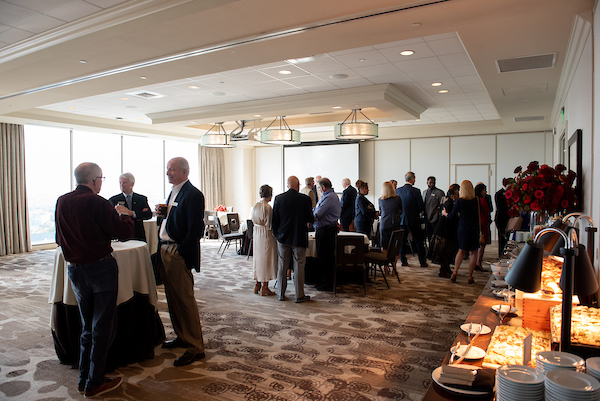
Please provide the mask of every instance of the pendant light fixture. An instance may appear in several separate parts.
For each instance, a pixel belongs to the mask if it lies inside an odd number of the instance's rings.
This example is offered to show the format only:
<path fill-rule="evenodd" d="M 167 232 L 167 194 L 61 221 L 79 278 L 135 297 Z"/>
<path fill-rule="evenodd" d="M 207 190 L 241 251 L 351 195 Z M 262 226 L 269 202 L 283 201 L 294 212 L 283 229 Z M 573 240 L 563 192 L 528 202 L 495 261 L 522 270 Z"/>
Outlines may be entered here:
<path fill-rule="evenodd" d="M 279 116 L 265 129 L 260 132 L 261 143 L 275 144 L 280 145 L 295 145 L 301 143 L 300 131 L 291 129 L 288 125 L 284 118 L 286 116 Z M 279 121 L 279 128 L 270 128 L 278 119 Z"/>
<path fill-rule="evenodd" d="M 205 134 L 201 136 L 201 146 L 209 147 L 226 148 L 231 148 L 236 146 L 231 143 L 231 139 L 229 134 L 225 130 L 222 126 L 223 122 L 219 122 L 214 124 Z"/>
<path fill-rule="evenodd" d="M 371 120 L 359 109 L 353 109 L 344 122 L 336 124 L 334 128 L 335 139 L 357 139 L 357 140 L 378 138 L 378 125 Z M 365 119 L 369 122 L 358 122 L 358 111 Z"/>

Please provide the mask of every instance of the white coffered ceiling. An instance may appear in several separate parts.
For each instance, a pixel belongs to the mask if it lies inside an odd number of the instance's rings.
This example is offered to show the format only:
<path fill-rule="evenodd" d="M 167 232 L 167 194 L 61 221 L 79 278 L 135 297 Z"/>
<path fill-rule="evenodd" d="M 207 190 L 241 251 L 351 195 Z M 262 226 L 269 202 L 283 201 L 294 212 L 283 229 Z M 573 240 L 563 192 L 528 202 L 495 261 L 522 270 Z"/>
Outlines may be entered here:
<path fill-rule="evenodd" d="M 0 120 L 48 122 L 152 134 L 198 137 L 215 122 L 225 122 L 225 127 L 234 128 L 236 120 L 261 120 L 264 127 L 277 116 L 284 115 L 290 125 L 304 132 L 320 132 L 302 136 L 308 140 L 333 139 L 332 126 L 346 117 L 352 108 L 362 108 L 364 113 L 380 125 L 381 138 L 499 132 L 524 132 L 550 129 L 571 40 L 577 40 L 577 27 L 590 16 L 594 0 L 497 0 L 399 1 L 379 0 L 365 1 L 203 0 L 0 0 L 0 49 Z M 500 74 L 496 60 L 554 54 L 555 66 Z M 153 98 L 137 97 L 138 92 L 159 94 Z M 413 50 L 414 55 L 401 56 L 403 50 Z M 535 116 L 537 121 L 515 122 Z"/>

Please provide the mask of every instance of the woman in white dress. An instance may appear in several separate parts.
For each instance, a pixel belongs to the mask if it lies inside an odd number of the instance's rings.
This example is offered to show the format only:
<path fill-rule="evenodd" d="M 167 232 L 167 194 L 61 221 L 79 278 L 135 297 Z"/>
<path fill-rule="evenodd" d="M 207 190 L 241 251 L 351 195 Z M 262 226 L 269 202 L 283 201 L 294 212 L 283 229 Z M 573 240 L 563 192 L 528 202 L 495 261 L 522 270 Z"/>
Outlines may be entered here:
<path fill-rule="evenodd" d="M 253 208 L 251 212 L 251 219 L 254 225 L 253 232 L 253 258 L 254 278 L 256 282 L 254 289 L 255 295 L 260 291 L 262 296 L 271 295 L 276 294 L 268 289 L 268 284 L 269 280 L 273 280 L 277 278 L 277 266 L 278 262 L 277 249 L 277 244 L 271 228 L 272 214 L 272 208 L 268 203 L 272 198 L 272 188 L 268 185 L 263 185 L 260 189 L 259 194 L 262 199 Z"/>

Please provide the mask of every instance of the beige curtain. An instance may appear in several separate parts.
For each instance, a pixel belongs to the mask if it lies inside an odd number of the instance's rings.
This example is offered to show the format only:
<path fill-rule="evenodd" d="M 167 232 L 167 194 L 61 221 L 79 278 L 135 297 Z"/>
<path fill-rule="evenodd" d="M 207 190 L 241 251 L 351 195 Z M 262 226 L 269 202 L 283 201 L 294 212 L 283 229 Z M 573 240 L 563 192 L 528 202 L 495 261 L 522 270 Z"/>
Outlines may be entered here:
<path fill-rule="evenodd" d="M 212 148 L 201 146 L 201 190 L 204 194 L 206 206 L 206 210 L 213 210 L 218 206 L 224 204 L 224 187 L 225 183 L 224 174 L 224 156 L 223 149 L 217 148 Z"/>
<path fill-rule="evenodd" d="M 30 251 L 30 241 L 28 233 L 28 220 L 25 185 L 24 130 L 23 125 L 0 123 L 0 256 Z"/>

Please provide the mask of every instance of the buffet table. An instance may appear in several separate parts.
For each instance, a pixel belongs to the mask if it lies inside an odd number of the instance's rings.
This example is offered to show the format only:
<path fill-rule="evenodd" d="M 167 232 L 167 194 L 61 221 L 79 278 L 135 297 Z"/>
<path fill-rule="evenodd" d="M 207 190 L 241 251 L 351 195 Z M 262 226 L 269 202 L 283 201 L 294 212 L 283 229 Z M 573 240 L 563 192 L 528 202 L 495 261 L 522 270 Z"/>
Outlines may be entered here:
<path fill-rule="evenodd" d="M 118 304 L 118 328 L 115 340 L 109 351 L 107 366 L 107 371 L 131 363 L 153 357 L 154 347 L 162 342 L 165 337 L 163 325 L 158 315 L 156 286 L 147 244 L 141 241 L 132 240 L 125 242 L 112 242 L 113 256 L 116 260 L 119 268 L 117 306 Z M 81 322 L 76 301 L 67 272 L 67 265 L 60 247 L 56 251 L 52 281 L 49 298 L 49 302 L 52 306 L 51 317 L 51 328 L 58 359 L 65 364 L 77 365 L 79 354 L 79 339 L 81 332 Z"/>

